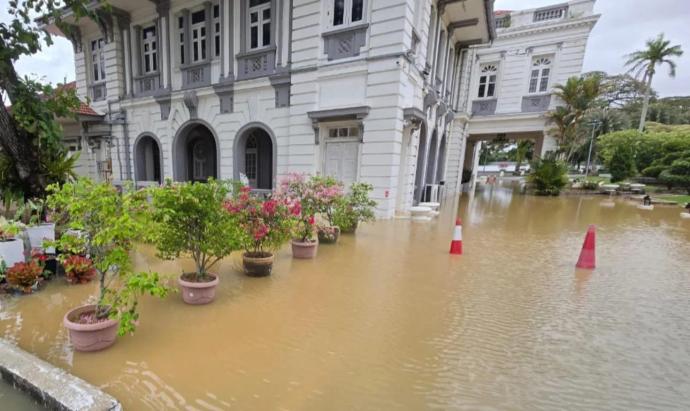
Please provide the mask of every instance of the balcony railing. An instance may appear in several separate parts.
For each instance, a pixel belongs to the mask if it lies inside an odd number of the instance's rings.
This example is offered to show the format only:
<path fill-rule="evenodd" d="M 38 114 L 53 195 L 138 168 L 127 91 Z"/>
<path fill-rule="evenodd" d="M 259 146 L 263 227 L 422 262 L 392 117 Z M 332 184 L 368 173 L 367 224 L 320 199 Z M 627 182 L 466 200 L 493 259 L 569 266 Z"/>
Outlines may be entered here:
<path fill-rule="evenodd" d="M 238 80 L 267 76 L 274 73 L 275 69 L 276 47 L 270 47 L 255 51 L 251 51 L 237 55 L 238 65 Z"/>
<path fill-rule="evenodd" d="M 551 98 L 551 94 L 545 94 L 543 95 L 523 96 L 521 106 L 521 112 L 546 112 L 549 108 Z"/>
<path fill-rule="evenodd" d="M 561 19 L 565 17 L 568 9 L 568 5 L 562 5 L 558 6 L 535 10 L 533 17 L 533 22 L 539 22 L 543 21 Z"/>
<path fill-rule="evenodd" d="M 136 88 L 136 95 L 140 96 L 145 95 L 150 95 L 154 94 L 161 88 L 160 79 L 160 75 L 157 73 L 154 73 L 141 76 L 135 78 Z"/>
<path fill-rule="evenodd" d="M 206 62 L 204 63 L 197 64 L 181 67 L 182 81 L 182 88 L 185 89 L 211 85 L 211 67 L 210 63 Z"/>
<path fill-rule="evenodd" d="M 492 99 L 474 100 L 472 103 L 472 115 L 491 115 L 495 113 L 497 105 L 497 99 Z"/>
<path fill-rule="evenodd" d="M 107 96 L 107 92 L 106 85 L 103 81 L 103 83 L 94 84 L 90 86 L 91 90 L 91 95 L 92 99 L 94 102 L 104 100 Z"/>

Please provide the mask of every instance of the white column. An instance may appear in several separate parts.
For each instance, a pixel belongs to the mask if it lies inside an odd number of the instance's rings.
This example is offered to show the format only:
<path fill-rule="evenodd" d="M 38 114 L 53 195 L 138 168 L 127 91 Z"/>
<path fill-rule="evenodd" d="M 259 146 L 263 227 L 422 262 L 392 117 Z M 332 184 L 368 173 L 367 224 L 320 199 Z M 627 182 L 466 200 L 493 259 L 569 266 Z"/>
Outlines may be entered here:
<path fill-rule="evenodd" d="M 125 81 L 126 95 L 130 97 L 133 93 L 132 80 L 131 57 L 131 47 L 130 38 L 131 34 L 129 28 L 122 31 L 123 45 L 124 54 L 125 72 Z"/>
<path fill-rule="evenodd" d="M 170 87 L 170 77 L 168 69 L 171 63 L 170 60 L 170 55 L 168 45 L 169 29 L 169 20 L 167 15 L 163 16 L 160 16 L 160 35 L 159 48 L 161 52 L 161 66 L 159 67 L 159 71 L 161 74 L 161 78 L 163 87 L 168 88 Z"/>

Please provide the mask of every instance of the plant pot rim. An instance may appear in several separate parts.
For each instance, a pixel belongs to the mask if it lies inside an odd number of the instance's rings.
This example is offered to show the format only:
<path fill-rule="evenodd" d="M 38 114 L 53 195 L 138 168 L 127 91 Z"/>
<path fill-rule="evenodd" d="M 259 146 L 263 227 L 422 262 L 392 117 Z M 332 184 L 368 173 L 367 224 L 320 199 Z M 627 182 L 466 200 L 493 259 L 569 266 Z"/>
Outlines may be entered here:
<path fill-rule="evenodd" d="M 7 243 L 17 241 L 22 241 L 19 238 L 15 237 L 16 238 L 8 239 L 0 239 L 0 243 Z"/>
<path fill-rule="evenodd" d="M 96 323 L 92 324 L 82 324 L 71 321 L 69 318 L 73 313 L 80 312 L 85 312 L 95 310 L 97 304 L 87 304 L 74 308 L 66 313 L 63 319 L 63 323 L 65 327 L 71 330 L 78 331 L 98 331 L 115 326 L 120 323 L 118 320 L 110 319 Z"/>
<path fill-rule="evenodd" d="M 178 283 L 183 286 L 187 288 L 196 288 L 198 289 L 216 287 L 219 283 L 219 276 L 215 274 L 211 273 L 206 274 L 214 277 L 213 280 L 205 282 L 193 282 L 187 281 L 182 279 L 182 275 L 186 274 L 185 272 L 178 277 Z"/>
<path fill-rule="evenodd" d="M 273 253 L 269 251 L 265 252 L 269 254 L 268 255 L 264 257 L 254 257 L 247 255 L 246 251 L 242 253 L 242 259 L 246 260 L 250 260 L 259 263 L 268 263 L 273 261 Z"/>
<path fill-rule="evenodd" d="M 35 228 L 42 227 L 55 226 L 55 223 L 53 222 L 43 222 L 36 225 L 27 225 L 26 228 Z"/>
<path fill-rule="evenodd" d="M 296 239 L 292 239 L 292 244 L 301 247 L 309 247 L 318 245 L 319 242 L 317 237 L 317 239 L 309 241 L 301 241 Z"/>

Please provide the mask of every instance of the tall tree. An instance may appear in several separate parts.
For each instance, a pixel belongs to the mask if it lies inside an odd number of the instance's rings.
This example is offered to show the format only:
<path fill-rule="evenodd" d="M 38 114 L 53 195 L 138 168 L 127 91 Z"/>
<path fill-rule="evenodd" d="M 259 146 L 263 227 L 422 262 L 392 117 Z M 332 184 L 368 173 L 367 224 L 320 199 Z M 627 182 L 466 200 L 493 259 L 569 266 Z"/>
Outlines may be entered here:
<path fill-rule="evenodd" d="M 11 190 L 21 191 L 25 197 L 43 196 L 46 184 L 52 183 L 51 169 L 62 168 L 69 160 L 61 143 L 62 133 L 56 118 L 68 115 L 79 103 L 74 91 L 57 88 L 18 75 L 14 65 L 20 57 L 34 54 L 40 51 L 43 46 L 52 44 L 51 35 L 44 30 L 44 24 L 49 22 L 67 32 L 69 27 L 62 20 L 68 10 L 74 19 L 86 16 L 95 16 L 89 0 L 10 0 L 8 6 L 9 21 L 0 23 L 0 96 L 2 100 L 0 107 L 0 162 L 3 166 L 3 186 L 0 190 L 7 190 L 11 181 L 14 186 Z"/>
<path fill-rule="evenodd" d="M 676 64 L 672 58 L 681 56 L 683 52 L 680 45 L 670 45 L 670 40 L 665 40 L 663 32 L 654 39 L 647 40 L 645 49 L 633 52 L 627 55 L 627 60 L 625 64 L 630 67 L 630 73 L 634 73 L 636 78 L 641 78 L 646 85 L 638 131 L 643 132 L 649 104 L 649 100 L 652 92 L 651 84 L 656 71 L 656 67 L 666 64 L 669 68 L 669 75 L 675 78 L 676 68 Z"/>

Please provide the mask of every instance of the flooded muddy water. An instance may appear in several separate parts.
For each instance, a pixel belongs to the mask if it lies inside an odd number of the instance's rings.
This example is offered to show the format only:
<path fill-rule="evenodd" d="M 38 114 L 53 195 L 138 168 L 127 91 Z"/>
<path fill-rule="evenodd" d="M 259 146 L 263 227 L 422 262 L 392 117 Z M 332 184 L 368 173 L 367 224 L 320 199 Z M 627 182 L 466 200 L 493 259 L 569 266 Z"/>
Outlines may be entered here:
<path fill-rule="evenodd" d="M 96 285 L 68 286 L 59 278 L 34 296 L 1 299 L 0 336 L 100 387 L 121 400 L 126 409 L 354 410 L 417 410 L 428 409 L 467 410 L 571 410 L 690 409 L 690 220 L 679 219 L 680 208 L 662 208 L 646 211 L 620 200 L 613 208 L 601 206 L 599 196 L 546 198 L 517 195 L 509 187 L 492 187 L 462 197 L 456 209 L 463 222 L 464 256 L 448 255 L 456 211 L 454 204 L 446 203 L 441 217 L 430 223 L 393 220 L 364 225 L 355 236 L 344 235 L 337 246 L 321 245 L 317 260 L 293 260 L 287 247 L 279 252 L 271 278 L 248 278 L 239 272 L 239 255 L 225 260 L 216 270 L 222 277 L 215 302 L 207 306 L 187 306 L 176 293 L 164 301 L 143 300 L 138 334 L 120 338 L 114 347 L 96 354 L 73 353 L 60 320 L 67 310 L 86 301 Z M 150 247 L 143 245 L 135 255 L 137 266 L 169 274 L 172 278 L 191 265 L 189 261 L 160 262 Z M 597 268 L 592 272 L 574 269 L 588 224 L 597 224 Z"/>
<path fill-rule="evenodd" d="M 29 395 L 19 391 L 0 378 L 0 409 L 10 411 L 38 411 L 45 410 L 32 399 Z"/>

